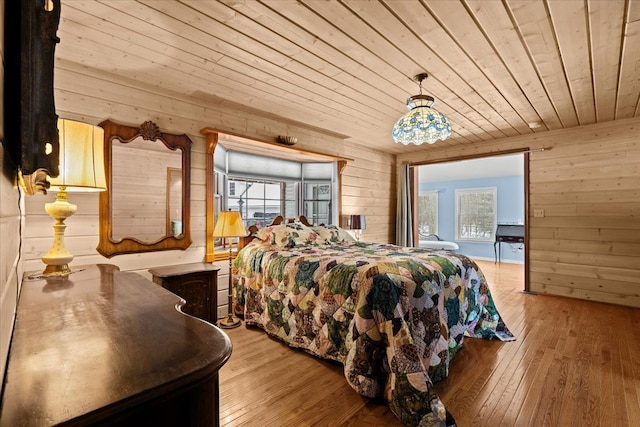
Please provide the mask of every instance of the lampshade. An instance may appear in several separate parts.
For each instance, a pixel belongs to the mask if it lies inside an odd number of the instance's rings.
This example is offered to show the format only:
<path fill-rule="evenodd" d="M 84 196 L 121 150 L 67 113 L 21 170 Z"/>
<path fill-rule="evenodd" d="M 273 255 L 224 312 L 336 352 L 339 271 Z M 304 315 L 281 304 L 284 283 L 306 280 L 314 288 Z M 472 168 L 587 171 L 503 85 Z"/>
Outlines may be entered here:
<path fill-rule="evenodd" d="M 248 234 L 245 228 L 239 211 L 227 211 L 220 212 L 219 216 L 214 228 L 213 235 L 215 237 L 236 237 L 245 236 Z"/>
<path fill-rule="evenodd" d="M 365 216 L 363 215 L 351 215 L 349 219 L 349 229 L 354 230 L 362 230 L 366 229 L 366 225 Z"/>
<path fill-rule="evenodd" d="M 425 73 L 415 75 L 414 79 L 419 81 L 420 89 L 420 94 L 411 97 L 407 99 L 407 108 L 410 110 L 397 121 L 392 130 L 392 136 L 395 142 L 407 145 L 411 143 L 418 145 L 425 143 L 432 144 L 439 140 L 444 140 L 451 135 L 451 125 L 447 118 L 432 107 L 435 101 L 433 97 L 422 94 L 422 81 L 429 76 Z"/>
<path fill-rule="evenodd" d="M 104 132 L 102 128 L 88 124 L 59 118 L 58 123 L 60 150 L 59 176 L 49 179 L 52 191 L 59 191 L 61 187 L 66 187 L 67 192 L 82 191 L 106 191 L 106 182 L 104 164 Z"/>

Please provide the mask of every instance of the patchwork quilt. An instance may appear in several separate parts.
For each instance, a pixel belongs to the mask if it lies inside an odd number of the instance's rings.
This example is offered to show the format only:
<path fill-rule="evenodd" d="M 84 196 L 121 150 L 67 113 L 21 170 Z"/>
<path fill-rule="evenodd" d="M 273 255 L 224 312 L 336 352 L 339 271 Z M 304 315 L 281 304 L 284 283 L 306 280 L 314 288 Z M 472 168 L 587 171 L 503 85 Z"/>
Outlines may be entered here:
<path fill-rule="evenodd" d="M 464 336 L 489 338 L 513 339 L 496 309 L 486 280 L 476 264 L 463 255 L 442 251 L 349 241 L 317 245 L 313 244 L 284 247 L 256 240 L 239 252 L 234 264 L 234 310 L 245 317 L 246 325 L 255 325 L 292 346 L 320 357 L 343 363 L 345 377 L 354 390 L 365 396 L 385 398 L 392 410 L 404 424 L 414 426 L 438 426 L 455 424 L 434 390 L 433 383 L 447 377 L 449 363 L 462 345 Z"/>

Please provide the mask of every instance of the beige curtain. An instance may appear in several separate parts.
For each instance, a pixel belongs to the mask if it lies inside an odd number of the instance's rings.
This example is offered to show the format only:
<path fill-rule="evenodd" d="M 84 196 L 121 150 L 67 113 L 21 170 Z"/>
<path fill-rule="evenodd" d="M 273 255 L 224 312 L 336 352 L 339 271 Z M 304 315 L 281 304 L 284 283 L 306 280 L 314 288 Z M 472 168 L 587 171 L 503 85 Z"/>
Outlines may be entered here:
<path fill-rule="evenodd" d="M 411 199 L 412 195 L 411 188 L 411 165 L 400 165 L 397 175 L 398 177 L 398 193 L 397 202 L 396 225 L 396 245 L 409 247 L 413 246 L 413 221 L 411 207 L 412 203 Z"/>

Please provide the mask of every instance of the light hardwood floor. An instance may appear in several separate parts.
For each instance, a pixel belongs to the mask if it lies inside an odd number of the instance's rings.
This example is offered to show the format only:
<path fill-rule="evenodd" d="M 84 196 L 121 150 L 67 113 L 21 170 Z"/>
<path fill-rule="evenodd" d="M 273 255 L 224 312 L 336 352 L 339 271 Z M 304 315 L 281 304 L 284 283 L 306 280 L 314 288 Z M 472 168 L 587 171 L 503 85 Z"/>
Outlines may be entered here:
<path fill-rule="evenodd" d="M 436 384 L 437 392 L 460 426 L 640 426 L 640 309 L 560 297 L 523 294 L 523 265 L 479 261 L 480 266 L 489 282 L 498 308 L 507 325 L 518 338 L 514 343 L 467 338 L 462 349 L 451 362 L 449 378 Z M 351 389 L 344 378 L 341 365 L 317 359 L 268 337 L 262 330 L 242 327 L 227 331 L 233 343 L 233 355 L 220 372 L 220 394 L 221 424 L 225 426 L 402 426 L 384 402 L 375 402 L 360 396 Z"/>

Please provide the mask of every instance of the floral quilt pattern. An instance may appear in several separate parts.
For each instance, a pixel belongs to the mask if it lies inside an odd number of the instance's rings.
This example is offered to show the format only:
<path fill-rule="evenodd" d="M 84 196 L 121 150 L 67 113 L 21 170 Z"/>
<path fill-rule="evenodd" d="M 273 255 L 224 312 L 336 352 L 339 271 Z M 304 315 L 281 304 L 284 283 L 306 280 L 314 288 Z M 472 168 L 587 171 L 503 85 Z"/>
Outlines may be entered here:
<path fill-rule="evenodd" d="M 258 326 L 292 346 L 321 357 L 343 363 L 346 381 L 363 396 L 385 398 L 396 416 L 408 426 L 437 426 L 453 424 L 453 419 L 433 389 L 433 383 L 447 377 L 449 363 L 462 345 L 464 336 L 512 338 L 495 307 L 487 282 L 477 265 L 465 256 L 449 252 L 358 242 L 347 242 L 330 245 L 283 248 L 255 241 L 240 251 L 234 265 L 234 310 L 245 317 L 247 325 Z"/>

